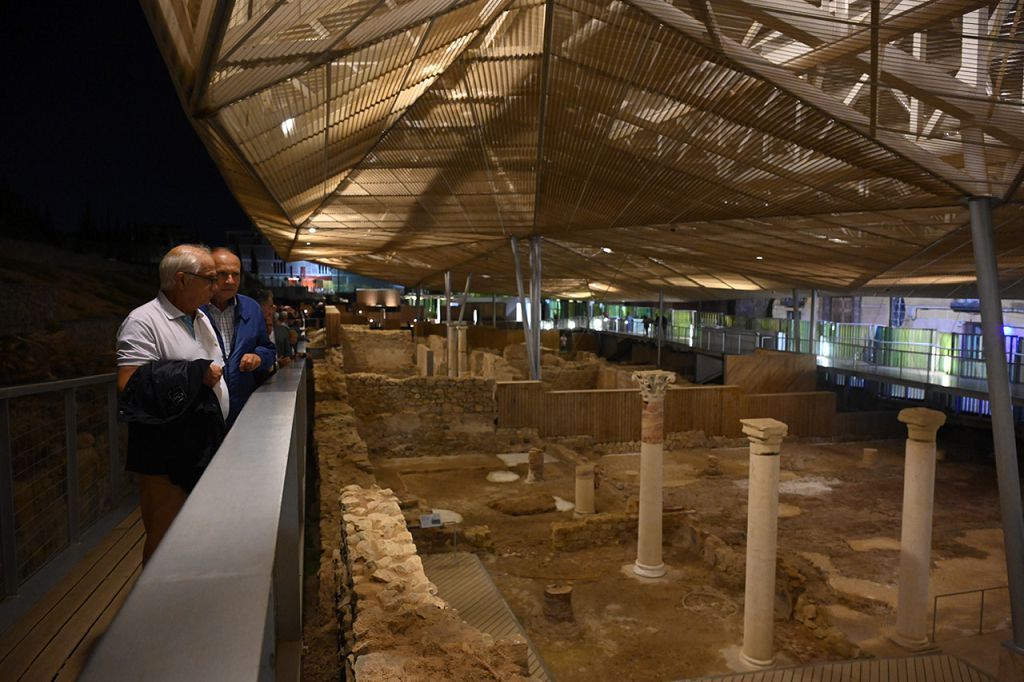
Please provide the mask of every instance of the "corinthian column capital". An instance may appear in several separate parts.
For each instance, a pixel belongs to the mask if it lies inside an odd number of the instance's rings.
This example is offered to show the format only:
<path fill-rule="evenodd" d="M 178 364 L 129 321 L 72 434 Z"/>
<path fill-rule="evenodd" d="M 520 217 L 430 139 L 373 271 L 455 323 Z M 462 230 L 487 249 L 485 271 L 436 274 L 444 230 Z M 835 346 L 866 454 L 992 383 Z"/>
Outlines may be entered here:
<path fill-rule="evenodd" d="M 674 372 L 659 370 L 652 370 L 650 371 L 638 371 L 633 373 L 631 378 L 639 384 L 643 401 L 646 403 L 658 400 L 663 400 L 667 389 L 668 385 L 675 382 L 677 376 Z"/>

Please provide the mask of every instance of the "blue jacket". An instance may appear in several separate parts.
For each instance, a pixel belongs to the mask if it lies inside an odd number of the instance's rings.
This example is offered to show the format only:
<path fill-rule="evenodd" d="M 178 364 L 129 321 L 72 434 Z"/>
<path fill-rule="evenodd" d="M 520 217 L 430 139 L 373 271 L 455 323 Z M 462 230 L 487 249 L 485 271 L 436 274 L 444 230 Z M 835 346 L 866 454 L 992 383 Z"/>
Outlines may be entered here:
<path fill-rule="evenodd" d="M 229 429 L 252 393 L 270 374 L 276 358 L 275 346 L 268 336 L 262 310 L 259 304 L 252 298 L 237 293 L 235 309 L 235 330 L 230 357 L 225 358 L 224 371 L 229 392 L 230 408 L 226 422 Z M 241 372 L 240 367 L 241 356 L 248 353 L 255 353 L 260 357 L 261 363 L 258 369 L 248 372 Z M 217 325 L 213 324 L 223 353 L 224 343 Z M 204 312 L 208 312 L 213 303 L 203 306 Z"/>

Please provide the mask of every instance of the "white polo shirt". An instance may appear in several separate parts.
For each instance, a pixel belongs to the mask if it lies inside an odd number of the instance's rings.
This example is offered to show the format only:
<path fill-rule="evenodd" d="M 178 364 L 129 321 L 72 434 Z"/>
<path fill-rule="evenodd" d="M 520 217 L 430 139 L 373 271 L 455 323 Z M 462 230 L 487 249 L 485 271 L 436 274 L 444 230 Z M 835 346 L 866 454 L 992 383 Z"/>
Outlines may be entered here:
<path fill-rule="evenodd" d="M 187 360 L 208 359 L 219 365 L 224 365 L 223 355 L 218 340 L 209 320 L 202 310 L 197 310 L 194 321 L 172 304 L 161 291 L 157 297 L 132 311 L 120 326 L 117 337 L 117 366 L 138 366 L 159 360 Z M 214 390 L 226 419 L 229 412 L 228 389 L 223 375 Z"/>

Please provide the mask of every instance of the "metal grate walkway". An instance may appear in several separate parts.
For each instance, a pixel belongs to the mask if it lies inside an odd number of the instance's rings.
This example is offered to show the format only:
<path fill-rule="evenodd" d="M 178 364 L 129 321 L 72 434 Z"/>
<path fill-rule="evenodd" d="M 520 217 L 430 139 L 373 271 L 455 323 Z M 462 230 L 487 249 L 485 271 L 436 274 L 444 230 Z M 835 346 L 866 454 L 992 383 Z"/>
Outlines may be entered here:
<path fill-rule="evenodd" d="M 540 658 L 535 647 L 505 601 L 477 556 L 472 553 L 456 553 L 421 555 L 425 572 L 428 578 L 438 588 L 438 595 L 457 611 L 465 622 L 496 638 L 519 637 L 527 643 L 530 676 L 533 680 L 553 680 Z"/>
<path fill-rule="evenodd" d="M 822 663 L 796 667 L 777 668 L 761 671 L 694 678 L 686 682 L 894 682 L 996 682 L 993 678 L 960 659 L 944 654 L 933 654 L 898 658 L 875 659 Z"/>

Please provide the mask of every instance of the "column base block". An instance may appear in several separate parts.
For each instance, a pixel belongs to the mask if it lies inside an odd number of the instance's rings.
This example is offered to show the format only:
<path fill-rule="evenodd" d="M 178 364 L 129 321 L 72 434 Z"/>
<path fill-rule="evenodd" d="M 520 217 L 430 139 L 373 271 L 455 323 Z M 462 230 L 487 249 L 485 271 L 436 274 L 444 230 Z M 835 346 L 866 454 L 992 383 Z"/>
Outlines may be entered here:
<path fill-rule="evenodd" d="M 759 670 L 773 667 L 775 664 L 775 658 L 773 657 L 769 659 L 760 659 L 751 656 L 741 650 L 739 656 L 742 663 L 750 668 Z"/>
<path fill-rule="evenodd" d="M 662 577 L 666 574 L 667 569 L 664 563 L 654 566 L 649 566 L 636 562 L 633 569 L 635 574 L 642 577 L 651 578 L 658 578 Z"/>
<path fill-rule="evenodd" d="M 913 639 L 895 632 L 888 635 L 888 639 L 905 650 L 916 653 L 938 650 L 938 647 L 930 640 L 927 637 L 919 639 Z"/>

